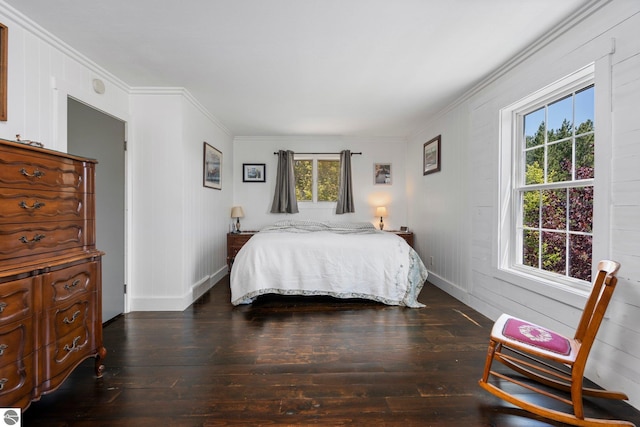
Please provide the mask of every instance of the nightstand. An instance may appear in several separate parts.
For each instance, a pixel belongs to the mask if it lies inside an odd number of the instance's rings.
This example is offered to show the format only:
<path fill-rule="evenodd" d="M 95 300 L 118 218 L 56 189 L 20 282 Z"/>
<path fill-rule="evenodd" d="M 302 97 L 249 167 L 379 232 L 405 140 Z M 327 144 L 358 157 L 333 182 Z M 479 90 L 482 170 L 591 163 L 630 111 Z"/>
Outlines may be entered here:
<path fill-rule="evenodd" d="M 227 233 L 227 258 L 228 270 L 230 273 L 234 259 L 238 252 L 243 246 L 257 231 L 243 231 L 239 233 Z"/>
<path fill-rule="evenodd" d="M 384 230 L 393 233 L 401 237 L 413 248 L 414 242 L 414 233 L 409 231 L 389 230 Z"/>

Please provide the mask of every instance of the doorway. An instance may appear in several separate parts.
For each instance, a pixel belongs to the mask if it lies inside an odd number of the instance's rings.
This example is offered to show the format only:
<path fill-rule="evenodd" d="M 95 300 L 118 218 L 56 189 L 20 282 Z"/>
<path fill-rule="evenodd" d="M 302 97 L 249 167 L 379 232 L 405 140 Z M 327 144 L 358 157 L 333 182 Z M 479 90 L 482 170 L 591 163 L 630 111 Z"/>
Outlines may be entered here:
<path fill-rule="evenodd" d="M 91 158 L 97 159 L 95 188 L 96 218 L 96 247 L 107 254 L 102 258 L 102 306 L 103 322 L 110 320 L 124 312 L 125 296 L 125 149 L 125 122 L 111 116 L 73 99 L 68 97 L 67 118 L 68 153 Z"/>

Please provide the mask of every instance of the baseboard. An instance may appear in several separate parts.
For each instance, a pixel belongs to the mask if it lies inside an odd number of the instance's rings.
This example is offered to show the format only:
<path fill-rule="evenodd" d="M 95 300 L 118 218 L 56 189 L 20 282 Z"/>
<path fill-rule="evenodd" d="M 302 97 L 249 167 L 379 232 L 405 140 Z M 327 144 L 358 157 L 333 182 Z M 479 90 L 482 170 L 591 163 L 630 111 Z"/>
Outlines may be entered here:
<path fill-rule="evenodd" d="M 211 275 L 203 278 L 192 286 L 185 294 L 180 297 L 142 297 L 130 299 L 130 311 L 183 311 L 210 289 L 227 274 L 227 267 L 226 265 Z"/>

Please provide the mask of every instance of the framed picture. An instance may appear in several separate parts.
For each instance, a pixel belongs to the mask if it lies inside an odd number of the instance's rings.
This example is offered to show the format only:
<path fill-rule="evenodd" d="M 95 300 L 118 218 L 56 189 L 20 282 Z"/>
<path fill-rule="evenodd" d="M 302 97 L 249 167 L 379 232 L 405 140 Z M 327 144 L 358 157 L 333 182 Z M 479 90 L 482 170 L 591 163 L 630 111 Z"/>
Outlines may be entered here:
<path fill-rule="evenodd" d="M 374 163 L 374 185 L 391 185 L 392 182 L 391 163 Z"/>
<path fill-rule="evenodd" d="M 438 136 L 423 144 L 423 175 L 425 175 L 436 172 L 441 171 L 441 135 Z"/>
<path fill-rule="evenodd" d="M 8 46 L 8 28 L 4 25 L 0 23 L 0 121 L 7 121 L 7 84 L 8 56 L 7 52 Z"/>
<path fill-rule="evenodd" d="M 266 168 L 265 164 L 248 164 L 244 163 L 243 166 L 243 182 L 266 182 L 265 177 L 266 172 Z"/>
<path fill-rule="evenodd" d="M 216 189 L 221 189 L 222 167 L 222 162 L 223 158 L 221 152 L 212 146 L 205 142 L 204 143 L 203 168 L 203 185 L 206 187 Z"/>

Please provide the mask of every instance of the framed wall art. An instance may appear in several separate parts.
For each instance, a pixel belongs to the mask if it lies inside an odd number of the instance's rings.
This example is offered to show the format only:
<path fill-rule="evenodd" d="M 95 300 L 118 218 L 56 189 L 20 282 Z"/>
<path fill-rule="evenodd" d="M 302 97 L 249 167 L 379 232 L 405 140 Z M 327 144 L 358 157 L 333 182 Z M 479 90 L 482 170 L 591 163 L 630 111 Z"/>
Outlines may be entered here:
<path fill-rule="evenodd" d="M 392 185 L 392 180 L 391 163 L 374 163 L 374 185 Z"/>
<path fill-rule="evenodd" d="M 441 135 L 438 136 L 430 140 L 423 145 L 423 176 L 431 173 L 437 172 L 441 170 Z"/>
<path fill-rule="evenodd" d="M 265 164 L 249 164 L 245 163 L 243 166 L 243 182 L 266 182 L 265 176 L 266 172 L 266 168 Z"/>
<path fill-rule="evenodd" d="M 205 142 L 204 143 L 203 168 L 203 185 L 206 187 L 221 190 L 222 168 L 222 164 L 223 156 L 221 152 L 212 146 Z"/>

